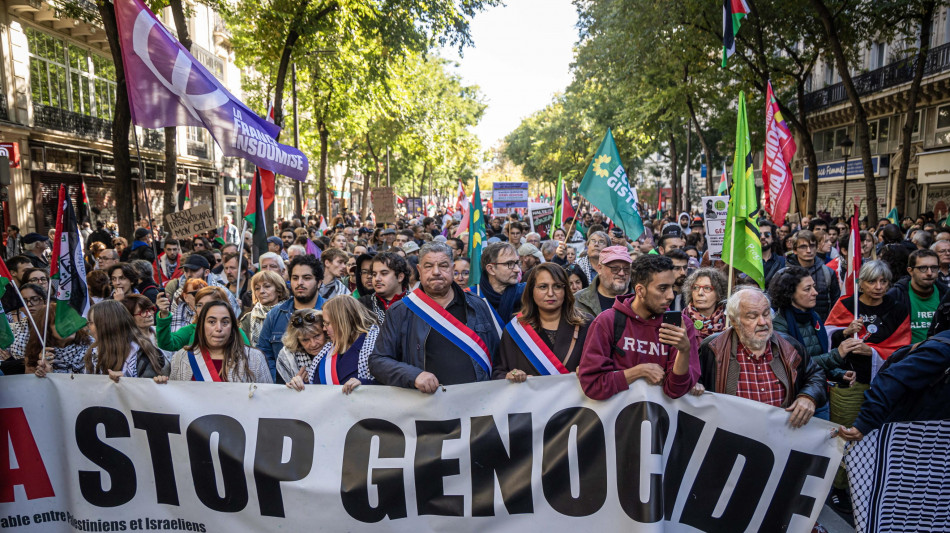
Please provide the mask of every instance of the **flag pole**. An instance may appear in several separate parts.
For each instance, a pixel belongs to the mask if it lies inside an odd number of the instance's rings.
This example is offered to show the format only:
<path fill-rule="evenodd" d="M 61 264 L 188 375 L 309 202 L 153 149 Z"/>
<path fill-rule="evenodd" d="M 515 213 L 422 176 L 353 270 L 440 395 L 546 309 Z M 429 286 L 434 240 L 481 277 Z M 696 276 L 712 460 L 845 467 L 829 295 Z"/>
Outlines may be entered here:
<path fill-rule="evenodd" d="M 735 231 L 736 217 L 734 212 L 731 224 L 730 233 L 731 237 L 730 242 L 730 259 L 728 272 L 727 289 L 727 298 L 731 296 L 733 289 L 734 267 L 732 263 L 734 262 L 735 239 Z M 728 315 L 726 318 L 726 328 L 730 326 Z"/>
<path fill-rule="evenodd" d="M 47 339 L 48 324 L 49 312 L 50 298 L 52 291 L 52 286 L 50 283 L 50 287 L 47 291 L 47 296 L 45 309 L 44 316 L 44 326 L 43 331 L 41 336 L 42 338 L 41 357 L 45 357 L 45 351 Z"/>
<path fill-rule="evenodd" d="M 18 288 L 14 282 L 13 284 L 11 279 L 11 285 L 13 285 L 14 291 L 17 295 L 25 310 L 28 318 L 33 327 L 34 331 L 36 332 L 38 337 L 43 337 L 39 330 L 32 315 L 23 298 Z M 48 290 L 48 296 L 50 291 Z"/>
<path fill-rule="evenodd" d="M 243 221 L 240 236 L 240 240 L 238 244 L 239 253 L 238 254 L 238 259 L 239 259 L 235 290 L 234 295 L 240 304 L 240 284 L 242 267 L 242 263 L 244 247 L 244 235 L 247 225 L 246 217 Z"/>
<path fill-rule="evenodd" d="M 159 257 L 157 243 L 154 237 L 154 223 L 152 215 L 150 197 L 148 192 L 147 181 L 144 172 L 144 167 L 140 151 L 137 132 L 135 130 L 135 124 L 132 124 L 133 136 L 138 163 L 140 180 L 146 202 L 146 211 L 149 225 L 148 229 L 152 238 L 151 248 L 156 259 Z M 165 169 L 167 173 L 169 169 Z"/>

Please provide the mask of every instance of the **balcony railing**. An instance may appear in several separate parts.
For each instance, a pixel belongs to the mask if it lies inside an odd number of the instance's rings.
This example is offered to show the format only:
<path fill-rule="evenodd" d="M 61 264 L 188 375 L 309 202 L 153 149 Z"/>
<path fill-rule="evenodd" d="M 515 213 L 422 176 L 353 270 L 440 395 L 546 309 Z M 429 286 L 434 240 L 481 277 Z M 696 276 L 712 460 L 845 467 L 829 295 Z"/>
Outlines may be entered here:
<path fill-rule="evenodd" d="M 207 159 L 209 158 L 208 151 L 208 147 L 206 143 L 203 143 L 189 140 L 187 143 L 187 153 L 188 155 L 200 158 Z"/>
<path fill-rule="evenodd" d="M 36 103 L 33 103 L 34 126 L 70 133 L 89 139 L 112 140 L 112 121 L 75 113 L 67 110 Z"/>
<path fill-rule="evenodd" d="M 145 129 L 142 142 L 143 148 L 158 151 L 163 151 L 165 148 L 165 143 L 164 130 L 156 129 Z"/>
<path fill-rule="evenodd" d="M 858 95 L 862 96 L 907 83 L 912 81 L 918 57 L 914 56 L 897 61 L 875 70 L 852 78 Z M 811 112 L 846 102 L 849 99 L 841 82 L 807 94 L 804 98 L 805 110 Z M 950 70 L 950 42 L 943 45 L 933 48 L 928 52 L 924 69 L 924 76 L 932 75 L 943 71 Z"/>

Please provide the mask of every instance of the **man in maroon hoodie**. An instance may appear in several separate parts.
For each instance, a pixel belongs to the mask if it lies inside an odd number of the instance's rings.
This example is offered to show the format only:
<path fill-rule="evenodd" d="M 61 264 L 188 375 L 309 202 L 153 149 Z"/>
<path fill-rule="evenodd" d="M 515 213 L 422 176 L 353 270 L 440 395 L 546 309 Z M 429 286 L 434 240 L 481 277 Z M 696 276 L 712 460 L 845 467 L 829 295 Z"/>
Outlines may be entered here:
<path fill-rule="evenodd" d="M 700 373 L 700 365 L 698 355 L 699 339 L 691 321 L 683 319 L 684 328 L 662 323 L 663 313 L 668 310 L 674 298 L 673 288 L 676 278 L 672 260 L 661 255 L 644 255 L 633 262 L 631 278 L 635 293 L 617 297 L 613 307 L 598 315 L 590 325 L 581 360 L 577 372 L 579 380 L 587 396 L 597 400 L 605 400 L 626 389 L 637 379 L 646 379 L 648 383 L 662 386 L 665 393 L 672 398 L 683 396 L 697 383 Z M 620 339 L 614 340 L 615 317 L 619 312 L 625 322 Z"/>

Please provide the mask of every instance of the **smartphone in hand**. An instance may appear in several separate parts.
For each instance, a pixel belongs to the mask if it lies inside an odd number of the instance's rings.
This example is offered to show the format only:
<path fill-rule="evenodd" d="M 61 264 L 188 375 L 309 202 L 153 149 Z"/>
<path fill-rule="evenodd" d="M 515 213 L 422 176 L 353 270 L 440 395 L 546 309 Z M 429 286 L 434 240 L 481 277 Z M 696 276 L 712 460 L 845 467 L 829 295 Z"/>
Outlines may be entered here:
<path fill-rule="evenodd" d="M 671 311 L 673 310 L 664 312 L 663 316 L 662 323 L 669 324 L 673 325 L 677 327 L 682 327 L 682 311 Z"/>

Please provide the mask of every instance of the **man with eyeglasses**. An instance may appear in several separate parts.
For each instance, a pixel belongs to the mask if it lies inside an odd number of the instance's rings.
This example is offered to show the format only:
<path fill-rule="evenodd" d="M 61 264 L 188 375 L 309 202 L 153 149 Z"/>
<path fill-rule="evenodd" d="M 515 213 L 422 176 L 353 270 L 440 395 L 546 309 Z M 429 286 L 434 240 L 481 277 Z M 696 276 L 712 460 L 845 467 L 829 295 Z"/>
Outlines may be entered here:
<path fill-rule="evenodd" d="M 939 270 L 937 274 L 937 279 L 944 284 L 950 284 L 950 240 L 938 240 L 929 248 L 937 254 L 939 262 Z"/>
<path fill-rule="evenodd" d="M 760 227 L 760 239 L 761 245 L 765 287 L 769 287 L 771 280 L 777 272 L 785 268 L 786 261 L 784 256 L 774 253 L 774 247 L 776 231 L 776 225 L 766 221 Z"/>
<path fill-rule="evenodd" d="M 518 282 L 522 271 L 519 255 L 513 244 L 509 242 L 499 242 L 490 244 L 483 249 L 481 259 L 481 277 L 479 285 L 474 289 L 477 295 L 483 298 L 496 315 L 496 319 L 499 329 L 505 325 L 521 308 L 521 298 L 525 284 Z"/>
<path fill-rule="evenodd" d="M 815 288 L 818 293 L 817 302 L 814 310 L 824 323 L 832 308 L 840 297 L 840 286 L 836 279 L 836 273 L 829 268 L 817 255 L 817 240 L 814 233 L 808 230 L 801 230 L 794 235 L 794 253 L 787 258 L 786 262 L 787 266 L 800 266 L 806 269 L 815 282 Z"/>
<path fill-rule="evenodd" d="M 921 342 L 927 338 L 929 328 L 939 305 L 947 293 L 948 286 L 937 280 L 939 269 L 939 259 L 937 253 L 931 250 L 916 250 L 909 255 L 907 272 L 911 276 L 900 278 L 889 291 L 888 295 L 904 303 L 904 308 L 910 310 L 910 324 L 912 335 L 911 342 L 916 343 Z"/>
<path fill-rule="evenodd" d="M 611 246 L 603 249 L 599 255 L 601 260 L 600 273 L 589 286 L 575 293 L 575 307 L 583 313 L 596 317 L 603 311 L 611 308 L 617 297 L 629 292 L 630 270 L 632 261 L 629 253 L 624 246 Z"/>
<path fill-rule="evenodd" d="M 369 361 L 369 371 L 382 384 L 416 389 L 426 394 L 432 394 L 441 386 L 491 380 L 491 361 L 497 350 L 500 339 L 488 306 L 484 300 L 471 292 L 467 292 L 453 282 L 452 250 L 443 243 L 427 243 L 420 250 L 418 267 L 420 287 L 406 295 L 390 307 Z"/>

